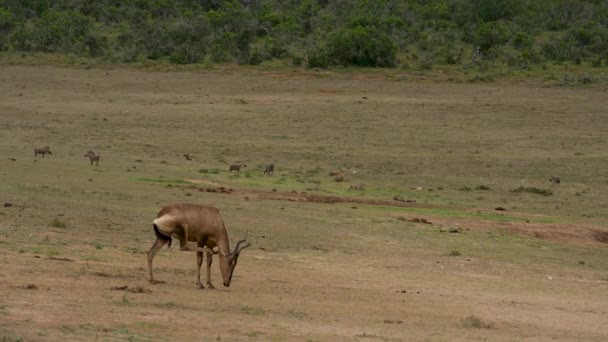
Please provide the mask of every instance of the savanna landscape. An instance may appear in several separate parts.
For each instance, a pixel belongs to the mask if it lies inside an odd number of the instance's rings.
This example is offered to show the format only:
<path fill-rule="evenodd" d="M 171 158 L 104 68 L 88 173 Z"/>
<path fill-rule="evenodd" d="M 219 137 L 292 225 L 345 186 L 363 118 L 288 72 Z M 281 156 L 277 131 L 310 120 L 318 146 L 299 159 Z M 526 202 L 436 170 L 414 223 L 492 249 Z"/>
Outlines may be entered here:
<path fill-rule="evenodd" d="M 0 257 L 0 335 L 3 341 L 114 340 L 145 341 L 288 341 L 607 340 L 608 295 L 608 197 L 606 89 L 598 85 L 561 86 L 541 80 L 476 82 L 395 71 L 331 71 L 296 69 L 266 70 L 235 66 L 175 71 L 141 70 L 127 66 L 71 67 L 3 63 L 0 67 Z M 196 254 L 166 247 L 154 258 L 155 276 L 166 283 L 151 285 L 147 280 L 146 253 L 155 240 L 151 222 L 162 206 L 181 202 L 213 205 L 220 209 L 232 244 L 245 237 L 253 244 L 242 253 L 230 288 L 222 287 L 217 261 L 211 267 L 216 289 L 198 289 L 195 285 Z M 52 155 L 34 157 L 34 148 L 49 145 Z M 89 149 L 100 155 L 99 165 L 91 165 L 85 154 Z M 229 165 L 239 160 L 248 165 L 239 172 L 228 172 Z M 273 176 L 264 176 L 264 165 L 276 161 Z M 345 180 L 336 182 L 329 172 L 341 170 Z M 559 185 L 549 181 L 551 176 L 560 176 Z"/>

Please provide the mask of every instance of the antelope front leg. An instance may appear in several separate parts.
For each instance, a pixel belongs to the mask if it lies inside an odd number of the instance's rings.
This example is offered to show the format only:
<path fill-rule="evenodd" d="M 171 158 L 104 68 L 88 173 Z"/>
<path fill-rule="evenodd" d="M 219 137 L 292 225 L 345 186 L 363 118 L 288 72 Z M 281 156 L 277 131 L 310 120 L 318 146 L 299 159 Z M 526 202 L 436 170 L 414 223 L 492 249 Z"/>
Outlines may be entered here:
<path fill-rule="evenodd" d="M 200 289 L 204 289 L 204 287 L 200 279 L 200 271 L 203 259 L 203 252 L 201 252 L 197 251 L 197 271 L 196 280 L 197 278 L 196 284 Z"/>
<path fill-rule="evenodd" d="M 206 282 L 208 286 L 210 289 L 214 289 L 215 288 L 211 282 L 210 275 L 211 266 L 212 262 L 212 258 L 213 252 L 211 251 L 210 253 L 209 250 L 206 254 Z"/>

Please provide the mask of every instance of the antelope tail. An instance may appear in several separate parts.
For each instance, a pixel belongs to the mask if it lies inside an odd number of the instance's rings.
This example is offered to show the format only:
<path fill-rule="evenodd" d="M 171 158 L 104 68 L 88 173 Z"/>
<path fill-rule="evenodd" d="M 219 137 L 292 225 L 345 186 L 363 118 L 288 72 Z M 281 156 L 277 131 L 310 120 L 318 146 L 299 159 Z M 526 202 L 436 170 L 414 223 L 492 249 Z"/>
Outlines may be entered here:
<path fill-rule="evenodd" d="M 156 224 L 153 224 L 153 227 L 156 235 L 158 239 L 164 240 L 167 241 L 168 239 L 168 248 L 170 248 L 171 247 L 172 239 L 170 236 L 165 235 L 159 231 L 159 230 Z"/>

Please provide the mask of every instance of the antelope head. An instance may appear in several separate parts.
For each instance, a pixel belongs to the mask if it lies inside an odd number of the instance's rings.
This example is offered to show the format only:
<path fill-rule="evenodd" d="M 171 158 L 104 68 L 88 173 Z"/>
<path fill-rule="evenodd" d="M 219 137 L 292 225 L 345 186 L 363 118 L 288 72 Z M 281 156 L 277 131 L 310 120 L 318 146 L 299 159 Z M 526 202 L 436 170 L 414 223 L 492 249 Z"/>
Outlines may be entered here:
<path fill-rule="evenodd" d="M 219 253 L 220 257 L 220 270 L 222 274 L 224 286 L 229 287 L 230 285 L 234 270 L 237 264 L 238 258 L 242 250 L 252 245 L 245 239 L 241 239 L 243 240 L 238 241 L 233 251 L 226 254 L 221 251 L 221 249 Z"/>

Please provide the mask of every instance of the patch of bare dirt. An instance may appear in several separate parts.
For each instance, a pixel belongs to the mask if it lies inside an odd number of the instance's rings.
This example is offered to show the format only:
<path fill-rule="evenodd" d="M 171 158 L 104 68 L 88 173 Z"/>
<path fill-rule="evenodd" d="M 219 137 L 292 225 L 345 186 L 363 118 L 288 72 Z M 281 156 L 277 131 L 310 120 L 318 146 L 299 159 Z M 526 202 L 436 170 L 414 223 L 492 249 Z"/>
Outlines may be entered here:
<path fill-rule="evenodd" d="M 359 198 L 344 196 L 309 194 L 305 192 L 298 193 L 297 191 L 285 192 L 280 192 L 275 189 L 271 191 L 248 189 L 234 189 L 223 186 L 220 183 L 204 180 L 185 179 L 189 182 L 199 184 L 206 184 L 213 185 L 213 187 L 197 187 L 193 185 L 184 186 L 176 185 L 172 187 L 177 188 L 198 189 L 198 191 L 226 194 L 233 194 L 241 196 L 247 196 L 251 199 L 254 198 L 266 200 L 277 200 L 297 202 L 310 202 L 334 204 L 335 203 L 351 203 L 398 207 L 437 207 L 426 204 L 418 204 L 413 200 L 406 200 L 401 198 L 397 199 L 388 200 L 365 198 Z"/>
<path fill-rule="evenodd" d="M 57 257 L 51 256 L 47 259 L 57 261 L 64 261 L 71 262 L 75 260 L 63 257 Z"/>
<path fill-rule="evenodd" d="M 593 235 L 596 240 L 602 243 L 607 244 L 608 244 L 608 231 L 593 230 Z"/>
<path fill-rule="evenodd" d="M 590 246 L 608 243 L 608 231 L 601 230 L 596 227 L 568 224 L 546 223 L 516 222 L 499 222 L 487 220 L 469 218 L 465 219 L 461 218 L 453 218 L 435 217 L 432 223 L 449 226 L 459 226 L 467 229 L 484 231 L 493 230 L 525 235 L 544 240 Z"/>

